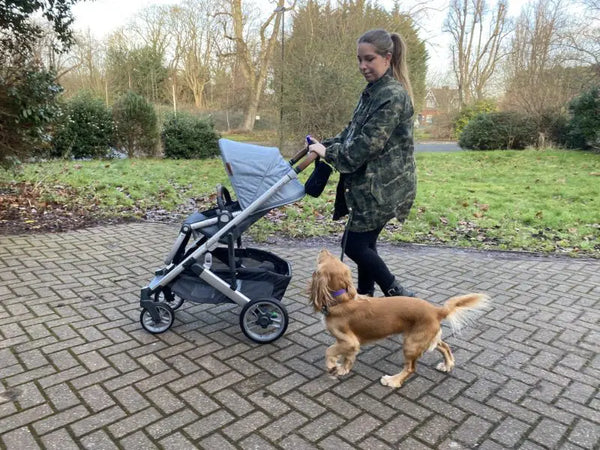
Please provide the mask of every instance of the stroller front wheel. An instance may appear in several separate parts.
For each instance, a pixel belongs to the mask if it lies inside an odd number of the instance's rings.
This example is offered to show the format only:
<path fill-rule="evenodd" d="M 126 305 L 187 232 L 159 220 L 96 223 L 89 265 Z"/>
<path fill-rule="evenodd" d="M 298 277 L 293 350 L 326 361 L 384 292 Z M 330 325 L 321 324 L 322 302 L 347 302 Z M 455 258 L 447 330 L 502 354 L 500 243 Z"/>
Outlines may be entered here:
<path fill-rule="evenodd" d="M 174 313 L 172 309 L 168 304 L 162 303 L 156 303 L 154 306 L 158 312 L 159 318 L 158 322 L 154 320 L 149 310 L 145 308 L 142 309 L 140 316 L 140 322 L 143 328 L 150 333 L 155 334 L 159 334 L 168 330 L 172 325 L 174 321 Z"/>
<path fill-rule="evenodd" d="M 243 332 L 248 338 L 257 343 L 269 343 L 274 341 L 284 334 L 288 325 L 288 314 L 283 304 L 277 300 L 268 298 L 269 299 L 259 299 L 253 300 L 244 305 L 240 315 L 240 326 Z"/>

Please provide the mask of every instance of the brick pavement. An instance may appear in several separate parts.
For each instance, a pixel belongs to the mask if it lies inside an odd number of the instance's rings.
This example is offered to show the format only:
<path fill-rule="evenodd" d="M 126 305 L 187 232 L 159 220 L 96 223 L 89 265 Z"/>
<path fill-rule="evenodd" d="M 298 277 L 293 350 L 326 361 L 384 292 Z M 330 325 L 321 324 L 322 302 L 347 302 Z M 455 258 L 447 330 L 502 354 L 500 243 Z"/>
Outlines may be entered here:
<path fill-rule="evenodd" d="M 289 330 L 281 339 L 267 346 L 248 342 L 238 326 L 238 306 L 185 304 L 177 313 L 174 328 L 159 336 L 148 335 L 139 324 L 139 289 L 146 284 L 173 242 L 178 226 L 159 224 L 126 224 L 59 234 L 0 237 L 0 448 L 183 449 L 187 448 L 380 449 L 462 448 L 591 449 L 600 446 L 600 327 L 600 261 L 420 247 L 382 247 L 382 254 L 405 282 L 428 300 L 441 304 L 450 295 L 482 290 L 493 296 L 493 307 L 462 335 L 447 337 L 457 359 L 457 369 L 447 376 L 434 370 L 438 354 L 425 354 L 414 376 L 398 391 L 379 385 L 380 375 L 397 371 L 402 363 L 398 337 L 363 348 L 350 375 L 335 381 L 323 374 L 324 350 L 332 340 L 307 305 L 305 290 L 318 248 L 296 244 L 289 246 L 261 246 L 292 262 L 294 276 L 284 300 L 290 314 Z"/>

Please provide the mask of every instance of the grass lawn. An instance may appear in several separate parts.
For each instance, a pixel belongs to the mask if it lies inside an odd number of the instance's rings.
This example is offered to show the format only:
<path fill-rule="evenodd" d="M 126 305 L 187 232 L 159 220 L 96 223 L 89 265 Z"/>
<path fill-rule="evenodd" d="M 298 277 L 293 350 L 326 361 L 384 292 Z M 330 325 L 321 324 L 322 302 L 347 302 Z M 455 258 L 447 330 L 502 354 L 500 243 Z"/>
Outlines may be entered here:
<path fill-rule="evenodd" d="M 487 249 L 520 250 L 600 257 L 600 154 L 577 151 L 547 150 L 435 153 L 416 154 L 418 170 L 418 194 L 412 212 L 404 225 L 392 220 L 383 234 L 384 239 L 393 242 L 406 242 Z M 25 165 L 20 173 L 0 172 L 0 197 L 12 186 L 26 186 L 42 204 L 52 203 L 75 209 L 92 211 L 104 217 L 125 217 L 144 218 L 152 211 L 187 214 L 195 209 L 207 209 L 214 206 L 215 187 L 218 182 L 230 187 L 220 159 L 202 160 L 172 160 L 139 159 L 102 161 L 59 161 Z M 258 241 L 277 234 L 298 238 L 337 235 L 343 231 L 344 221 L 333 222 L 331 218 L 337 175 L 333 175 L 321 198 L 306 197 L 300 202 L 272 211 L 248 231 Z M 299 176 L 304 180 L 308 173 Z"/>

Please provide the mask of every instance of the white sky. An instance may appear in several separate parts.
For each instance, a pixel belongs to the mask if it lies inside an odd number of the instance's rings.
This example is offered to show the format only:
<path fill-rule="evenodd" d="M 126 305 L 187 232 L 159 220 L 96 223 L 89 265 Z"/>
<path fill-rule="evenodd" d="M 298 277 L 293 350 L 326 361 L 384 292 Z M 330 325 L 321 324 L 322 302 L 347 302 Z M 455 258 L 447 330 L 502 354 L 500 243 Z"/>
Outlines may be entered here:
<path fill-rule="evenodd" d="M 176 4 L 180 0 L 96 0 L 77 3 L 72 9 L 76 20 L 74 26 L 76 30 L 85 31 L 89 29 L 95 38 L 102 39 L 119 27 L 127 24 L 138 11 L 154 4 Z M 447 71 L 450 65 L 450 55 L 448 47 L 449 39 L 448 33 L 442 33 L 442 26 L 448 10 L 448 0 L 439 0 L 435 2 L 427 2 L 427 5 L 441 5 L 429 10 L 426 16 L 421 19 L 422 28 L 419 32 L 421 38 L 425 40 L 430 57 L 429 64 L 431 73 L 443 73 Z M 534 0 L 509 0 L 509 16 L 519 16 L 522 6 Z M 274 0 L 242 0 L 256 5 L 262 10 L 269 14 L 274 8 Z M 408 8 L 412 5 L 419 3 L 419 0 L 405 0 L 400 3 L 404 8 Z M 379 3 L 390 9 L 393 4 L 393 0 L 379 0 Z"/>

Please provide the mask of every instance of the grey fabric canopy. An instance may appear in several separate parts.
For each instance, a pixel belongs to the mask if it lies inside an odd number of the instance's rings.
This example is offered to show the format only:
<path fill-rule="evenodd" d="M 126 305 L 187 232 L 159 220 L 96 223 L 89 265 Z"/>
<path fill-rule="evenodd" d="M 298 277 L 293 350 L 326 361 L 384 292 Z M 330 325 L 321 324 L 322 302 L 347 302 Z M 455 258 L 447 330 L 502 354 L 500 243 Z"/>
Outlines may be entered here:
<path fill-rule="evenodd" d="M 226 139 L 219 139 L 219 145 L 223 162 L 241 208 L 245 209 L 293 169 L 287 161 L 283 159 L 277 147 L 268 147 L 238 142 Z M 296 177 L 282 187 L 256 211 L 258 212 L 265 211 L 297 201 L 304 197 L 304 187 Z"/>

